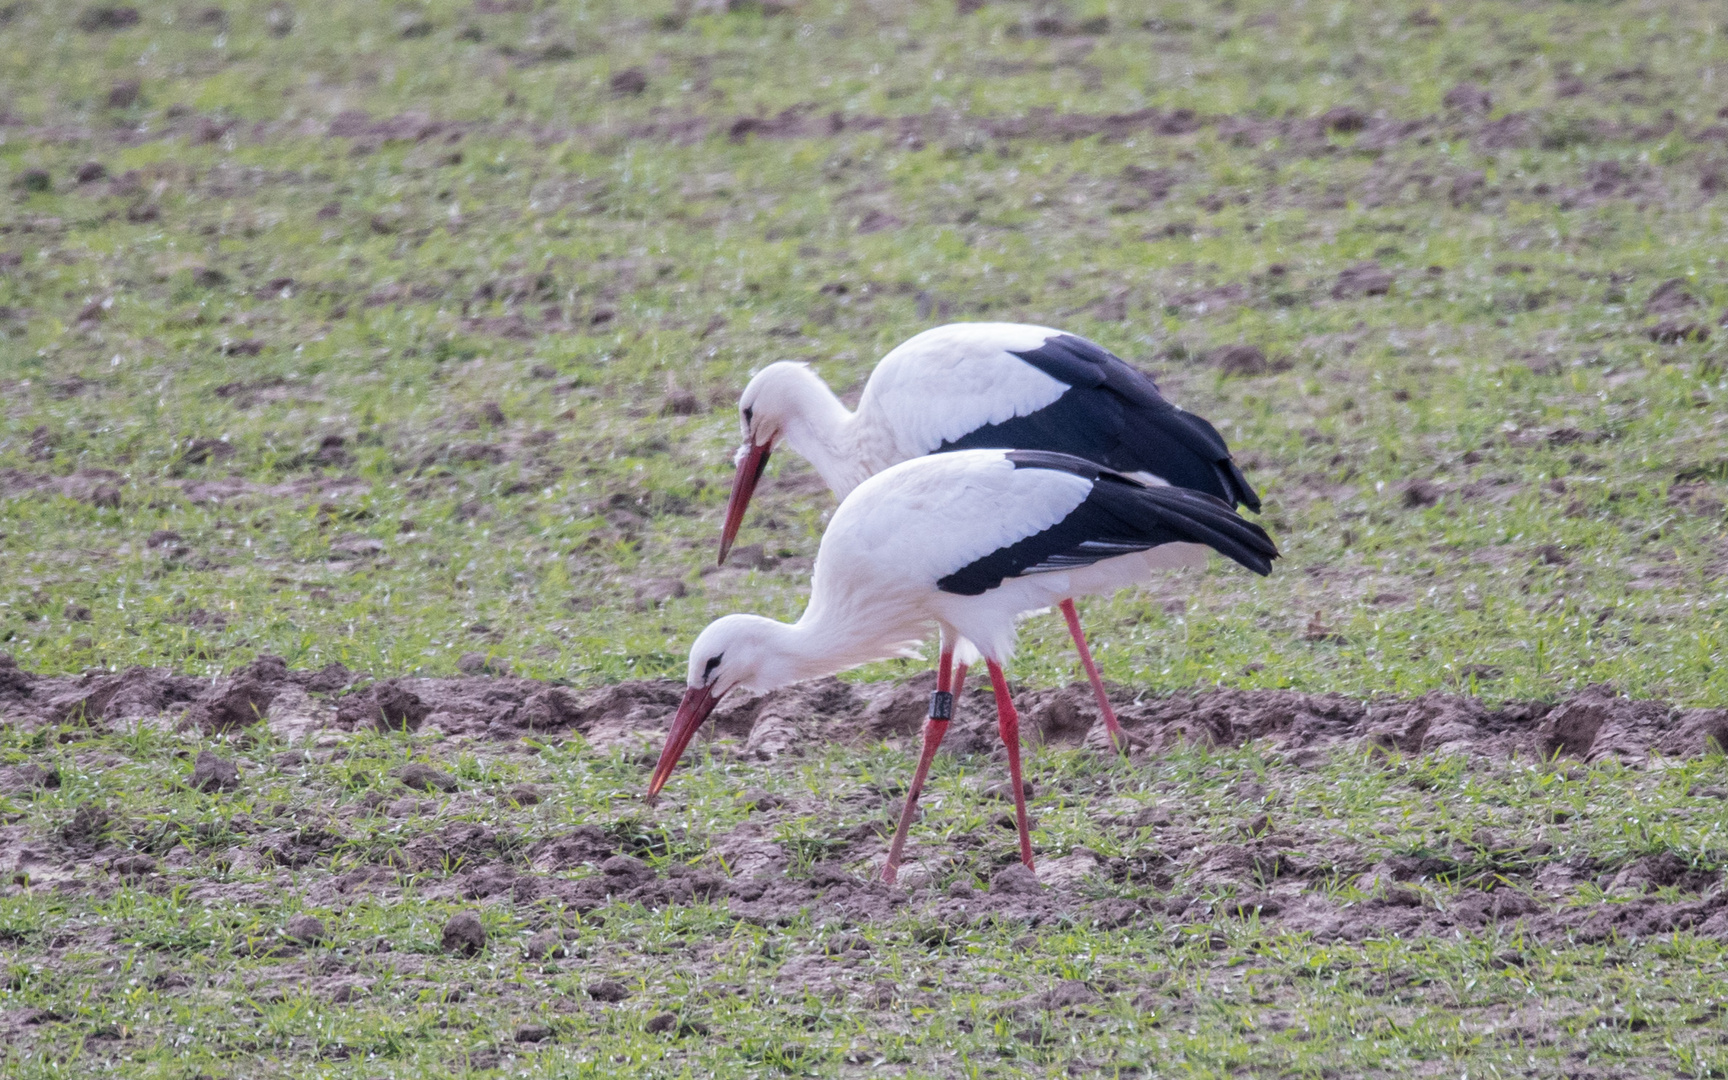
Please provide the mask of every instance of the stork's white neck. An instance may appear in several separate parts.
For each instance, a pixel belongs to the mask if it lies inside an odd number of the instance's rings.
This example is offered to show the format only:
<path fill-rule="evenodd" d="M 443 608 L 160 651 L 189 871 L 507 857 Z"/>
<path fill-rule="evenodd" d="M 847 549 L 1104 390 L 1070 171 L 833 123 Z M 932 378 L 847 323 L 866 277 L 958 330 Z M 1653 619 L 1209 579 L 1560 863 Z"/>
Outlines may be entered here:
<path fill-rule="evenodd" d="M 836 618 L 825 618 L 820 608 L 808 608 L 799 622 L 788 624 L 758 616 L 732 616 L 747 627 L 748 644 L 729 645 L 725 652 L 740 659 L 750 657 L 739 685 L 749 691 L 761 693 L 806 680 L 825 677 L 855 666 L 889 656 L 869 634 L 861 635 Z"/>
<path fill-rule="evenodd" d="M 876 470 L 861 451 L 857 419 L 819 377 L 802 365 L 785 365 L 777 377 L 782 384 L 775 388 L 783 410 L 782 436 L 787 444 L 811 464 L 838 498 L 842 498 Z"/>
<path fill-rule="evenodd" d="M 805 611 L 796 623 L 787 624 L 758 615 L 734 614 L 713 623 L 692 649 L 691 685 L 696 685 L 700 661 L 715 655 L 723 656 L 737 686 L 751 692 L 763 693 L 801 681 L 829 676 L 870 662 L 898 657 L 919 657 L 920 639 L 928 624 L 914 613 L 909 618 L 903 604 L 882 593 L 860 594 L 834 593 L 817 581 Z"/>

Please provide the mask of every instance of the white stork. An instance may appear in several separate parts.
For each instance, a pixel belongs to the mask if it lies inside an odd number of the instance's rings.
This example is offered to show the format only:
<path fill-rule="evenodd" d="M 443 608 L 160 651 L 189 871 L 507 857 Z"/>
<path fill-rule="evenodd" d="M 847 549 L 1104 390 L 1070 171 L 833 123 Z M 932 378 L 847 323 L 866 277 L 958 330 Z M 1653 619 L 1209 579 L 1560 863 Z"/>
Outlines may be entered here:
<path fill-rule="evenodd" d="M 932 453 L 975 448 L 1042 450 L 1074 455 L 1151 484 L 1193 489 L 1258 512 L 1261 500 L 1231 458 L 1226 442 L 1209 422 L 1166 401 L 1151 378 L 1090 341 L 1046 327 L 1005 323 L 957 323 L 924 331 L 892 350 L 871 373 L 855 412 L 848 411 L 825 383 L 801 362 L 771 363 L 750 381 L 739 400 L 744 436 L 721 539 L 720 560 L 724 562 L 773 447 L 781 440 L 807 459 L 841 500 L 867 478 L 895 464 Z M 1109 702 L 1070 595 L 1058 600 L 1113 742 L 1121 748 L 1126 740 Z M 1161 564 L 1170 567 L 1204 565 L 1204 548 L 1168 547 Z"/>
<path fill-rule="evenodd" d="M 1001 667 L 1012 656 L 1017 616 L 1073 596 L 1115 592 L 1165 564 L 1160 549 L 1173 544 L 1203 544 L 1264 576 L 1279 553 L 1265 531 L 1210 494 L 1169 486 L 1151 487 L 1070 455 L 1040 451 L 991 449 L 919 457 L 891 467 L 860 483 L 838 507 L 818 548 L 809 602 L 800 620 L 790 625 L 755 615 L 733 614 L 711 623 L 691 646 L 686 689 L 648 788 L 649 799 L 656 798 L 694 734 L 723 696 L 735 687 L 762 692 L 884 658 L 913 655 L 932 622 L 941 630 L 941 656 L 920 758 L 883 874 L 892 883 L 920 791 L 952 714 L 951 665 L 955 644 L 968 640 L 988 663 L 1015 799 L 1022 861 L 1033 865 L 1021 775 L 1017 720 Z"/>

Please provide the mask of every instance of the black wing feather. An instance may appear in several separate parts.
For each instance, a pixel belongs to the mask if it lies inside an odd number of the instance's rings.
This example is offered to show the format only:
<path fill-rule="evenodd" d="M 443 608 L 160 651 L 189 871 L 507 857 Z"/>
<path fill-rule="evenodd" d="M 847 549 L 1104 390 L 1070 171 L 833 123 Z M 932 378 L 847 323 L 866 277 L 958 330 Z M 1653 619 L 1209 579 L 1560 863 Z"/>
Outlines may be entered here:
<path fill-rule="evenodd" d="M 1150 472 L 1175 486 L 1209 493 L 1259 512 L 1261 500 L 1231 458 L 1226 442 L 1205 418 L 1180 410 L 1161 396 L 1153 379 L 1087 339 L 1065 334 L 1048 338 L 1040 348 L 1012 354 L 1072 388 L 1050 405 L 1030 414 L 979 428 L 956 440 L 943 444 L 939 451 L 981 448 L 1039 448 L 1074 454 L 1121 472 Z"/>
<path fill-rule="evenodd" d="M 961 595 L 980 595 L 1009 578 L 1077 568 L 1172 542 L 1204 543 L 1262 576 L 1270 573 L 1271 561 L 1280 555 L 1265 530 L 1239 516 L 1229 504 L 1207 493 L 1176 487 L 1149 487 L 1078 458 L 1055 452 L 1015 450 L 1006 455 L 1019 468 L 1057 469 L 1093 481 L 1089 496 L 1063 519 L 1047 529 L 994 552 L 938 580 L 939 589 Z"/>

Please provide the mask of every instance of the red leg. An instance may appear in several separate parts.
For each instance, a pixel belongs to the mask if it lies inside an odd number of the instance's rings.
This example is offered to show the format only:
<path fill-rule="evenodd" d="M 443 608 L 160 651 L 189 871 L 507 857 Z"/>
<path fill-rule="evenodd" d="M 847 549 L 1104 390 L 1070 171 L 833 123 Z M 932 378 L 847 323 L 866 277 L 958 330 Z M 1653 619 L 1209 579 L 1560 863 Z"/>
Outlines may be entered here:
<path fill-rule="evenodd" d="M 1014 797 L 1022 861 L 1029 869 L 1033 869 L 1033 859 L 1021 766 L 1018 730 L 1018 716 L 1011 699 L 1003 672 L 995 661 L 988 659 L 987 664 L 997 703 L 999 715 L 999 731 L 1007 751 L 1012 789 Z"/>
<path fill-rule="evenodd" d="M 916 810 L 916 804 L 927 777 L 933 758 L 949 726 L 950 718 L 928 717 L 923 732 L 923 747 L 920 759 L 906 797 L 903 809 L 883 871 L 884 881 L 891 886 L 895 883 L 905 841 Z M 949 693 L 952 652 L 944 651 L 940 657 L 938 673 L 938 693 Z"/>
<path fill-rule="evenodd" d="M 1096 665 L 1091 655 L 1074 606 L 1072 599 L 1064 599 L 1060 606 L 1094 692 L 1096 701 L 1106 724 L 1112 744 L 1122 753 L 1129 749 L 1129 739 L 1121 727 L 1109 702 Z"/>

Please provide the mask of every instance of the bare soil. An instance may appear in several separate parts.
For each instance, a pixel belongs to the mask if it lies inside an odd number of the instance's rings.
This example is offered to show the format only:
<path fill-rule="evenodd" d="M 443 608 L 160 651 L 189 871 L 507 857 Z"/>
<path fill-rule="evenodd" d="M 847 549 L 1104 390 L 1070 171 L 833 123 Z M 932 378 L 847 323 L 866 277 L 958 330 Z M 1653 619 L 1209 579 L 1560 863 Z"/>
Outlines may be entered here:
<path fill-rule="evenodd" d="M 34 676 L 0 653 L 0 720 L 24 726 L 82 723 L 122 732 L 140 723 L 217 733 L 266 722 L 274 730 L 301 736 L 320 730 L 435 728 L 446 736 L 501 739 L 581 734 L 594 748 L 658 743 L 683 692 L 676 680 L 631 681 L 585 690 L 533 679 L 504 676 L 373 679 L 333 663 L 316 671 L 290 670 L 281 658 L 265 655 L 213 683 L 147 667 L 72 676 Z M 1370 700 L 1293 691 L 1212 689 L 1152 699 L 1114 686 L 1111 701 L 1144 755 L 1181 741 L 1236 747 L 1255 739 L 1299 764 L 1305 754 L 1351 744 L 1410 754 L 1437 752 L 1509 757 L 1637 760 L 1650 754 L 1691 757 L 1728 745 L 1728 709 L 1678 709 L 1664 702 L 1626 699 L 1607 687 L 1592 687 L 1561 702 L 1512 702 L 1490 707 L 1472 696 L 1442 693 Z M 714 731 L 739 742 L 741 754 L 762 761 L 826 744 L 915 735 L 922 727 L 930 675 L 902 683 L 852 683 L 829 677 L 763 695 L 733 694 L 712 716 Z M 1020 693 L 1015 698 L 1028 740 L 1053 745 L 1103 745 L 1097 708 L 1085 683 Z M 994 700 L 987 690 L 973 685 L 959 708 L 944 747 L 963 752 L 989 751 L 996 741 Z"/>
<path fill-rule="evenodd" d="M 413 878 L 424 897 L 474 901 L 496 897 L 590 913 L 614 900 L 657 907 L 723 900 L 738 919 L 773 927 L 816 911 L 865 924 L 911 913 L 936 936 L 990 921 L 1082 920 L 1101 926 L 1209 924 L 1222 914 L 1271 920 L 1322 942 L 1385 935 L 1445 934 L 1520 919 L 1531 938 L 1594 941 L 1688 930 L 1728 940 L 1728 893 L 1717 870 L 1700 869 L 1667 852 L 1612 865 L 1556 856 L 1552 841 L 1487 836 L 1421 855 L 1372 854 L 1355 842 L 1275 826 L 1269 813 L 1248 818 L 1233 843 L 1154 808 L 1105 822 L 1151 844 L 1111 859 L 1080 848 L 1042 862 L 1037 878 L 1009 864 L 982 890 L 963 883 L 942 891 L 889 888 L 856 867 L 879 864 L 891 818 L 821 838 L 825 858 L 798 873 L 771 826 L 812 812 L 802 800 L 755 792 L 750 823 L 712 841 L 721 862 L 676 863 L 663 875 L 644 860 L 656 842 L 617 826 L 583 825 L 564 833 L 527 839 L 473 820 L 442 823 L 368 864 L 309 882 L 307 902 L 338 905 L 344 897 L 398 892 Z M 229 735 L 256 724 L 327 757 L 330 734 L 367 725 L 441 731 L 458 745 L 487 739 L 516 754 L 578 734 L 594 749 L 620 748 L 648 765 L 682 692 L 673 680 L 631 682 L 584 690 L 513 677 L 370 679 L 337 666 L 297 671 L 268 655 L 212 683 L 147 668 L 72 677 L 35 677 L 0 656 L 0 719 L 25 730 L 87 725 L 120 733 L 142 724 Z M 1642 762 L 1707 754 L 1728 743 L 1728 710 L 1678 709 L 1593 688 L 1562 702 L 1487 706 L 1473 697 L 1444 694 L 1374 701 L 1282 691 L 1211 690 L 1148 700 L 1116 687 L 1115 702 L 1142 762 L 1181 742 L 1236 747 L 1258 739 L 1276 770 L 1304 768 L 1343 748 L 1365 749 L 1367 762 L 1424 754 L 1504 759 Z M 896 739 L 910 746 L 922 724 L 928 677 L 905 684 L 823 680 L 727 702 L 714 716 L 715 752 L 755 761 L 791 760 L 839 741 Z M 21 882 L 59 889 L 107 889 L 156 874 L 157 861 L 127 838 L 128 827 L 92 804 L 49 837 L 16 825 L 0 829 L 0 861 Z M 297 872 L 328 862 L 345 840 L 336 821 L 355 812 L 407 818 L 434 809 L 420 795 L 473 799 L 454 775 L 422 762 L 401 768 L 402 799 L 371 797 L 325 824 L 239 818 L 241 859 Z M 1104 749 L 1103 731 L 1087 686 L 1076 685 L 1018 695 L 1028 742 Z M 944 750 L 976 754 L 998 751 L 992 698 L 976 686 L 964 698 Z M 247 782 L 234 763 L 204 750 L 188 782 L 199 791 L 227 791 Z M 34 763 L 0 772 L 5 790 L 19 794 L 59 785 L 57 774 Z M 807 989 L 826 994 L 848 992 L 845 964 L 814 963 Z M 1139 899 L 1093 899 L 1071 885 L 1089 876 L 1138 888 Z M 443 935 L 443 948 L 471 954 L 485 948 L 477 926 L 453 921 Z M 1341 905 L 1319 886 L 1344 878 L 1372 891 L 1371 902 Z M 1476 886 L 1445 903 L 1411 885 L 1433 881 Z M 1579 903 L 1580 885 L 1635 895 L 1612 903 Z M 212 881 L 195 886 L 196 899 L 211 900 L 251 888 Z M 1239 792 L 1247 808 L 1275 803 L 1277 796 L 1250 782 Z M 539 792 L 519 785 L 500 800 L 531 806 Z M 272 948 L 292 949 L 315 930 L 300 927 Z M 958 847 L 988 845 L 991 836 L 961 835 Z M 279 755 L 280 767 L 307 759 L 305 750 Z"/>

